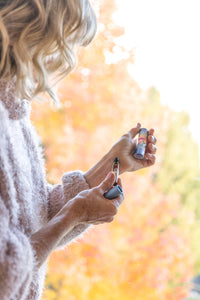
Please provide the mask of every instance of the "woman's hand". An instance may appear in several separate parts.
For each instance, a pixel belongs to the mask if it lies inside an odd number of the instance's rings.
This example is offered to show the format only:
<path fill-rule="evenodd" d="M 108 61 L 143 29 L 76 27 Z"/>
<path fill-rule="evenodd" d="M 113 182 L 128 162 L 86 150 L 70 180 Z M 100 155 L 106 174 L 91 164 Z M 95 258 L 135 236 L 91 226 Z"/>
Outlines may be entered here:
<path fill-rule="evenodd" d="M 133 155 L 135 151 L 137 143 L 137 139 L 135 139 L 136 136 L 141 128 L 141 124 L 139 122 L 136 127 L 133 128 L 121 137 L 118 142 L 114 144 L 109 153 L 113 158 L 118 157 L 120 162 L 120 174 L 121 174 L 128 171 L 129 172 L 138 170 L 147 167 L 151 166 L 155 163 L 156 159 L 156 151 L 157 149 L 155 145 L 157 141 L 156 137 L 154 135 L 154 129 L 150 129 L 148 132 L 146 151 L 144 159 L 140 160 L 136 159 Z"/>
<path fill-rule="evenodd" d="M 122 195 L 112 200 L 109 200 L 104 197 L 104 193 L 108 191 L 113 185 L 115 180 L 115 176 L 113 172 L 110 172 L 108 175 L 100 185 L 89 190 L 85 190 L 80 193 L 74 198 L 68 202 L 72 201 L 74 208 L 74 219 L 78 220 L 78 223 L 84 223 L 96 225 L 99 224 L 113 221 L 115 215 L 117 214 L 119 205 L 123 202 L 124 196 Z M 118 186 L 122 187 L 121 179 L 118 179 Z"/>
<path fill-rule="evenodd" d="M 95 225 L 107 222 L 113 221 L 115 215 L 117 214 L 119 206 L 122 203 L 124 196 L 122 195 L 115 199 L 111 200 L 106 199 L 103 195 L 111 188 L 115 180 L 115 176 L 113 172 L 110 172 L 109 174 L 100 185 L 92 189 L 83 191 L 74 198 L 68 201 L 56 215 L 45 225 L 38 231 L 31 235 L 31 243 L 34 250 L 36 261 L 36 266 L 39 268 L 46 260 L 50 254 L 57 246 L 63 238 L 67 234 L 72 231 L 75 226 L 82 224 L 93 224 Z M 120 178 L 117 183 L 122 187 Z"/>
<path fill-rule="evenodd" d="M 136 127 L 133 128 L 121 137 L 103 157 L 88 171 L 84 175 L 88 185 L 92 188 L 100 184 L 100 183 L 106 175 L 112 168 L 113 161 L 117 156 L 120 162 L 119 173 L 121 174 L 125 172 L 129 172 L 139 170 L 139 169 L 151 166 L 155 163 L 156 157 L 156 151 L 157 149 L 155 145 L 157 140 L 154 134 L 154 129 L 150 129 L 148 132 L 148 142 L 146 148 L 146 153 L 144 159 L 141 160 L 135 159 L 133 155 L 136 148 L 137 142 L 135 138 L 141 128 L 141 124 L 139 122 Z"/>

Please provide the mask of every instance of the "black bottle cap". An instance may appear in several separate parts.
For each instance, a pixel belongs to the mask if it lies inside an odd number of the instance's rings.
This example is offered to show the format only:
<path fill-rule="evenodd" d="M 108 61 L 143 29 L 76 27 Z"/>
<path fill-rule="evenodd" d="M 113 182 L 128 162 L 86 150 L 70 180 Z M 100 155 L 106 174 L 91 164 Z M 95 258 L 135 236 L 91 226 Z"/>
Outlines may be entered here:
<path fill-rule="evenodd" d="M 119 163 L 119 158 L 117 156 L 114 160 L 114 163 Z"/>

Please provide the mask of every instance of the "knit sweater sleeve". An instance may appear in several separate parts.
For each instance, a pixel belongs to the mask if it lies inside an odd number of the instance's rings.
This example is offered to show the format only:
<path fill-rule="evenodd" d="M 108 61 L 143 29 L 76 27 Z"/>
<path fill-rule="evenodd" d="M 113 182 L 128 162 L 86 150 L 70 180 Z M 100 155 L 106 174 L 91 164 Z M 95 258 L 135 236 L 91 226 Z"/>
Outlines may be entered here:
<path fill-rule="evenodd" d="M 10 218 L 8 211 L 5 206 L 4 201 L 0 195 L 0 255 L 0 300 L 18 299 L 18 293 L 21 297 L 20 299 L 25 299 L 22 295 L 21 290 L 22 286 L 24 286 L 23 296 L 25 296 L 28 289 L 32 280 L 31 276 L 34 266 L 34 257 L 32 248 L 29 239 L 21 232 L 15 228 L 11 228 L 9 220 Z"/>
<path fill-rule="evenodd" d="M 49 215 L 49 219 L 51 219 L 69 200 L 73 198 L 79 193 L 84 190 L 89 189 L 89 186 L 84 177 L 82 172 L 80 171 L 73 171 L 75 172 L 71 172 L 65 173 L 62 177 L 62 184 L 58 185 L 52 185 L 48 183 L 47 187 L 48 191 L 48 197 Z M 81 224 L 74 227 L 62 240 L 58 245 L 58 249 L 62 248 L 73 240 L 80 236 L 84 232 L 88 229 L 89 225 L 87 225 Z"/>
<path fill-rule="evenodd" d="M 9 125 L 7 122 L 6 114 L 2 113 L 0 106 L 0 299 L 2 300 L 19 299 L 19 294 L 21 300 L 25 299 L 29 287 L 32 279 L 32 270 L 33 272 L 35 262 L 34 255 L 29 238 L 15 226 L 13 221 L 16 217 L 17 205 L 15 191 L 12 181 L 12 175 L 9 162 L 6 134 Z"/>

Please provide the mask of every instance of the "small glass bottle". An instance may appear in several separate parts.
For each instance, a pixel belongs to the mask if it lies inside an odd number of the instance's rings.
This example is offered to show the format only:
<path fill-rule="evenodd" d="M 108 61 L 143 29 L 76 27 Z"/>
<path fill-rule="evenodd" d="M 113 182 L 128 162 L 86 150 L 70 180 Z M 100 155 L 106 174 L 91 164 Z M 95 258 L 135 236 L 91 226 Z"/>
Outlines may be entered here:
<path fill-rule="evenodd" d="M 115 175 L 115 181 L 114 185 L 118 185 L 117 184 L 119 173 L 119 158 L 115 158 L 113 162 L 112 172 L 113 171 Z"/>
<path fill-rule="evenodd" d="M 143 159 L 145 154 L 147 142 L 148 132 L 149 131 L 145 128 L 141 128 L 139 132 L 138 143 L 136 147 L 136 149 L 134 153 L 134 157 L 137 159 Z"/>
<path fill-rule="evenodd" d="M 123 194 L 123 191 L 121 187 L 117 184 L 119 173 L 119 158 L 115 158 L 113 162 L 112 171 L 114 172 L 115 176 L 115 182 L 113 186 L 110 190 L 105 193 L 104 192 L 104 197 L 111 200 L 116 198 L 122 194 Z"/>

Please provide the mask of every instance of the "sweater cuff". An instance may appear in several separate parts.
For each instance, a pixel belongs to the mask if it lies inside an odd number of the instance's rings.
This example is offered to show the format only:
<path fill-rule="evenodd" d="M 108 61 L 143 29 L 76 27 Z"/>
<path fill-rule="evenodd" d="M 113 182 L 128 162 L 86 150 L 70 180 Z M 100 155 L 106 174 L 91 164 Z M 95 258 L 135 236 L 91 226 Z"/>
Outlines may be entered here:
<path fill-rule="evenodd" d="M 63 188 L 64 194 L 65 203 L 69 200 L 73 198 L 79 193 L 84 190 L 90 189 L 89 188 L 89 187 L 88 183 L 87 183 L 82 171 L 76 170 L 78 171 L 69 172 L 64 174 L 62 177 Z"/>

